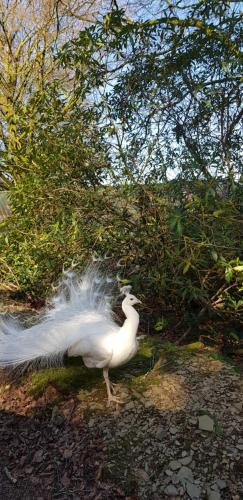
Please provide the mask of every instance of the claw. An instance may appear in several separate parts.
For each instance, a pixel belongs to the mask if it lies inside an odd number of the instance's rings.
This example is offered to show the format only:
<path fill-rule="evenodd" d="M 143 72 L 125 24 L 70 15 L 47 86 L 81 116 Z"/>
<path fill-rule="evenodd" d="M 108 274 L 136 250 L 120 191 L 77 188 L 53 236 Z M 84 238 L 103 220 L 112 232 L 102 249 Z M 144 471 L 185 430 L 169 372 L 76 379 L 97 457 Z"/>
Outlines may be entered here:
<path fill-rule="evenodd" d="M 118 390 L 118 384 L 117 384 L 110 382 L 110 386 L 111 390 L 114 394 L 116 394 Z"/>
<path fill-rule="evenodd" d="M 116 394 L 118 392 L 118 388 L 119 384 L 115 383 L 114 383 L 109 380 L 109 387 L 112 393 Z M 106 383 L 105 381 L 104 383 Z"/>
<path fill-rule="evenodd" d="M 116 384 L 111 383 L 109 379 L 108 372 L 108 368 L 103 368 L 103 374 L 106 385 L 107 391 L 108 400 L 107 405 L 109 407 L 111 402 L 115 402 L 118 406 L 118 404 L 122 404 L 122 401 L 111 393 L 114 392 L 115 394 L 115 386 Z"/>
<path fill-rule="evenodd" d="M 111 394 L 108 398 L 107 406 L 109 407 L 112 401 L 113 402 L 117 404 L 122 404 L 122 401 L 118 398 L 112 395 Z"/>

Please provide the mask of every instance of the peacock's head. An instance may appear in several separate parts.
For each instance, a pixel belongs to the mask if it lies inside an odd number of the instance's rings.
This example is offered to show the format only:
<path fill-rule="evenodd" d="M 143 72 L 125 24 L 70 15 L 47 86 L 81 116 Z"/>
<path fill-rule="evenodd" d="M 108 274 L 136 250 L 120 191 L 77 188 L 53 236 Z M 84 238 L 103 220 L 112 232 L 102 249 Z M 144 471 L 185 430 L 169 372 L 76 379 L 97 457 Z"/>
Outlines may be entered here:
<path fill-rule="evenodd" d="M 142 304 L 142 303 L 138 298 L 133 295 L 129 293 L 127 293 L 124 300 L 123 301 L 123 305 L 128 305 L 133 306 L 137 304 Z"/>

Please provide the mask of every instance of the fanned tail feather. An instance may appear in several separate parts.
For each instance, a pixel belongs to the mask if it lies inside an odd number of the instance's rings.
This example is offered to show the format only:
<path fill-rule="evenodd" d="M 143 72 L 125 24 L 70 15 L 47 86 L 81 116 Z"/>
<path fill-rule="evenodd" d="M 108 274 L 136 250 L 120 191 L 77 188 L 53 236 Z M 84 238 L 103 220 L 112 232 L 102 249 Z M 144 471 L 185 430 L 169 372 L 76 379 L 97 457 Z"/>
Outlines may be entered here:
<path fill-rule="evenodd" d="M 79 278 L 73 271 L 65 272 L 57 294 L 52 298 L 51 305 L 41 314 L 38 322 L 29 328 L 24 328 L 17 322 L 3 320 L 0 324 L 0 367 L 5 368 L 31 362 L 42 364 L 44 359 L 45 364 L 52 365 L 60 362 L 67 350 L 77 342 L 99 332 L 104 332 L 111 328 L 118 328 L 113 318 L 111 305 L 112 297 L 111 293 L 107 292 L 107 288 L 111 289 L 115 287 L 113 281 L 99 274 L 96 267 L 92 266 Z"/>

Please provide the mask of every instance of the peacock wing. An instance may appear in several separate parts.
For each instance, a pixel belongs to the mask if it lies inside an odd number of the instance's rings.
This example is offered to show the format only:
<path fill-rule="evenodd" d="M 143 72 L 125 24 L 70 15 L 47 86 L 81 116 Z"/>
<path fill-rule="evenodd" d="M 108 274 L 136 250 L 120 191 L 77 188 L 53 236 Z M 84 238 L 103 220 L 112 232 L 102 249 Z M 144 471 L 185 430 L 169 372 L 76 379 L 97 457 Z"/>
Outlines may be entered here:
<path fill-rule="evenodd" d="M 89 368 L 103 368 L 108 366 L 113 354 L 112 348 L 106 345 L 105 339 L 100 338 L 100 336 L 93 336 L 84 338 L 73 345 L 68 349 L 68 356 L 81 356 L 85 365 Z"/>

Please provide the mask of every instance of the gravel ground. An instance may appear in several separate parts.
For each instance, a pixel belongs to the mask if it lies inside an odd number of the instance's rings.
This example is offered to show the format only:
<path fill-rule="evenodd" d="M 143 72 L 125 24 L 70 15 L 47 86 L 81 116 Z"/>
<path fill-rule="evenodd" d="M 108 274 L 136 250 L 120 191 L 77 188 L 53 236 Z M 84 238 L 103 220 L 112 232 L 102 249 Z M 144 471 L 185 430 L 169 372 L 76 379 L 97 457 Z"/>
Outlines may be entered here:
<path fill-rule="evenodd" d="M 6 500 L 25 499 L 45 500 L 50 499 L 114 499 L 118 498 L 155 500 L 178 499 L 239 500 L 243 498 L 243 438 L 241 434 L 242 410 L 242 386 L 240 375 L 227 365 L 199 353 L 186 360 L 179 359 L 173 363 L 173 370 L 162 372 L 159 365 L 154 367 L 153 377 L 144 375 L 143 390 L 134 390 L 124 381 L 118 389 L 125 404 L 106 409 L 104 395 L 98 389 L 84 390 L 63 400 L 55 387 L 49 386 L 42 397 L 35 399 L 28 395 L 27 387 L 3 384 L 0 393 L 1 452 L 0 461 L 0 497 Z"/>

